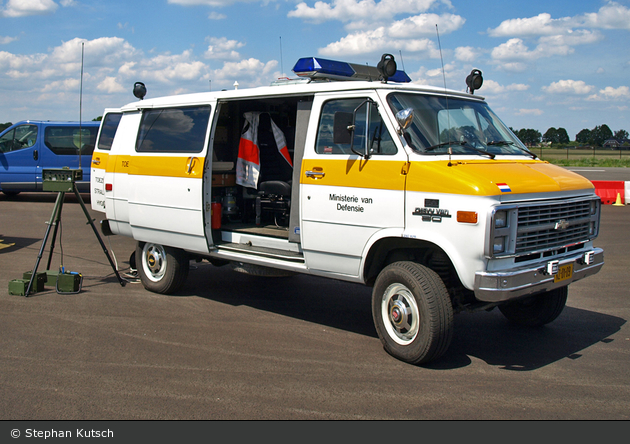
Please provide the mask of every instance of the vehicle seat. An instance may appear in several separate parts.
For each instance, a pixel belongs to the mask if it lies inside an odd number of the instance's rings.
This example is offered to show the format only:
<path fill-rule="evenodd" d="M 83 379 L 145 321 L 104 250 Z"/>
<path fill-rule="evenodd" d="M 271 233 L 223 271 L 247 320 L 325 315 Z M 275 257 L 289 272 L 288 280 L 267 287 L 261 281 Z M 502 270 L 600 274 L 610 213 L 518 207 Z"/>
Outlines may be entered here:
<path fill-rule="evenodd" d="M 291 186 L 293 169 L 282 156 L 278 149 L 271 124 L 271 116 L 267 113 L 260 114 L 258 133 L 258 144 L 260 152 L 260 175 L 258 189 L 258 194 L 256 198 L 256 224 L 260 225 L 266 213 L 272 215 L 276 225 L 288 227 L 291 192 Z"/>

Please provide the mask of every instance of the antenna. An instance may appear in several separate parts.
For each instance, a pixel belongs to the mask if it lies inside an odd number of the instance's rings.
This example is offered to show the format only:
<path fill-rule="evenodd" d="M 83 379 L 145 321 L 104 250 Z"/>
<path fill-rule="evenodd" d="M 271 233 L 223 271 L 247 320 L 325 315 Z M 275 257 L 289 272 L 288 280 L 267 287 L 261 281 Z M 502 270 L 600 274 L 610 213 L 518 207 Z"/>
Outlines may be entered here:
<path fill-rule="evenodd" d="M 82 104 L 83 82 L 84 58 L 84 42 L 82 42 L 81 63 L 80 87 L 80 104 L 79 127 L 79 169 L 82 169 L 81 161 L 82 141 Z"/>
<path fill-rule="evenodd" d="M 438 26 L 436 23 L 436 30 L 441 60 L 443 78 L 445 94 L 446 106 L 448 126 L 448 131 L 447 135 L 450 143 L 450 135 L 451 131 L 450 120 L 450 113 L 448 103 L 448 96 L 445 76 L 445 72 L 442 53 L 441 44 L 439 34 Z M 448 151 L 449 155 L 449 161 L 448 166 L 452 166 L 451 159 L 452 153 L 452 149 L 449 145 Z"/>
<path fill-rule="evenodd" d="M 400 49 L 399 52 L 401 60 L 402 70 L 405 71 L 404 62 L 402 52 Z"/>
<path fill-rule="evenodd" d="M 281 36 L 279 37 L 280 41 L 280 57 L 281 71 L 281 75 L 284 76 L 283 63 L 282 45 L 282 38 Z"/>

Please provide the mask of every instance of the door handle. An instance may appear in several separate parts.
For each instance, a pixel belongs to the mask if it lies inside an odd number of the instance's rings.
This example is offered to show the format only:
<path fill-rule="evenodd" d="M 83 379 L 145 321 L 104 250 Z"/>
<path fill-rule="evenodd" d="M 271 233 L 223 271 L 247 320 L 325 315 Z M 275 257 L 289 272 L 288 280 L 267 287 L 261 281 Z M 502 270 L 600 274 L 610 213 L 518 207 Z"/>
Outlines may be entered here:
<path fill-rule="evenodd" d="M 195 157 L 190 157 L 189 160 L 189 162 L 187 166 L 187 174 L 189 174 L 190 175 L 194 165 L 195 161 L 195 160 L 199 160 Z"/>
<path fill-rule="evenodd" d="M 101 159 L 97 158 L 92 160 L 92 164 L 96 165 L 100 165 L 100 160 Z"/>
<path fill-rule="evenodd" d="M 320 179 L 324 177 L 325 176 L 325 172 L 321 171 L 306 171 L 305 173 L 307 177 L 318 179 Z"/>
<path fill-rule="evenodd" d="M 36 162 L 38 159 L 38 150 L 34 150 L 33 153 L 33 158 Z"/>

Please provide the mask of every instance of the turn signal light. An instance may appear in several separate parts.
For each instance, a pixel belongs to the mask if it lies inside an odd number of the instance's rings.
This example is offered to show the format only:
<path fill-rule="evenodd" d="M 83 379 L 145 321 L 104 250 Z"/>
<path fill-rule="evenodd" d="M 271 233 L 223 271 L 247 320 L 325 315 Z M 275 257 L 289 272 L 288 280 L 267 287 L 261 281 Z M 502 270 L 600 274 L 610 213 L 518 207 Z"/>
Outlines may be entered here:
<path fill-rule="evenodd" d="M 476 212 L 462 211 L 458 211 L 457 214 L 457 221 L 460 223 L 467 223 L 476 224 L 478 221 L 478 215 Z"/>

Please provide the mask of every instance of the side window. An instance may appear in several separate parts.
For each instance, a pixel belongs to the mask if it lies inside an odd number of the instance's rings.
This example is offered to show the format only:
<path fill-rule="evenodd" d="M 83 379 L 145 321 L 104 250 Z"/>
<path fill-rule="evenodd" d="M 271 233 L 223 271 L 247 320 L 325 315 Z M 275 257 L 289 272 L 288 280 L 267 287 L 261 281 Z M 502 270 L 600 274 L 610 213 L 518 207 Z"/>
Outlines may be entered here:
<path fill-rule="evenodd" d="M 196 106 L 193 107 L 153 109 L 145 110 L 143 113 L 136 145 L 136 152 L 182 152 L 197 153 L 203 150 L 210 112 L 210 106 Z"/>
<path fill-rule="evenodd" d="M 98 149 L 103 150 L 111 150 L 112 143 L 118 127 L 120 120 L 122 116 L 122 113 L 108 113 L 104 118 L 101 124 L 101 130 L 98 142 Z"/>
<path fill-rule="evenodd" d="M 82 153 L 88 155 L 92 153 L 94 148 L 98 127 L 65 126 L 61 127 L 50 126 L 45 128 L 44 137 L 44 143 L 51 151 L 57 155 L 77 155 L 80 148 Z"/>
<path fill-rule="evenodd" d="M 375 104 L 363 98 L 354 98 L 352 99 L 337 99 L 328 101 L 323 106 L 318 129 L 316 148 L 317 154 L 342 154 L 349 155 L 353 154 L 352 148 L 358 149 L 365 146 L 367 139 L 370 155 L 392 155 L 397 153 L 397 148 L 379 113 Z M 352 125 L 355 115 L 354 139 L 349 138 L 349 134 L 342 134 Z"/>
<path fill-rule="evenodd" d="M 37 125 L 20 125 L 2 136 L 0 139 L 0 150 L 3 152 L 9 152 L 31 147 L 34 145 L 37 139 L 38 129 Z"/>

